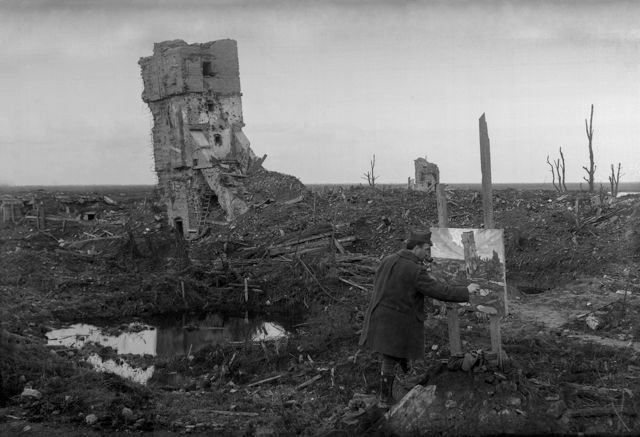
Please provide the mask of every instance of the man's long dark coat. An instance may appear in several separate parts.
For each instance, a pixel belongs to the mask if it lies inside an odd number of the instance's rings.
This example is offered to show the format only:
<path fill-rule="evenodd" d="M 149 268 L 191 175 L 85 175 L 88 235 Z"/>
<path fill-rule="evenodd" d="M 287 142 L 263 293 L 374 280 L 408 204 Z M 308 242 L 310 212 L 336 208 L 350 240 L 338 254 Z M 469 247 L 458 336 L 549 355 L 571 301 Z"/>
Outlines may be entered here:
<path fill-rule="evenodd" d="M 367 311 L 359 344 L 368 347 L 377 352 L 399 358 L 419 359 L 424 357 L 424 297 L 428 296 L 442 301 L 465 302 L 469 300 L 469 293 L 466 287 L 453 287 L 438 282 L 431 277 L 416 255 L 412 251 L 404 249 L 396 253 L 385 257 L 376 271 L 373 296 Z"/>

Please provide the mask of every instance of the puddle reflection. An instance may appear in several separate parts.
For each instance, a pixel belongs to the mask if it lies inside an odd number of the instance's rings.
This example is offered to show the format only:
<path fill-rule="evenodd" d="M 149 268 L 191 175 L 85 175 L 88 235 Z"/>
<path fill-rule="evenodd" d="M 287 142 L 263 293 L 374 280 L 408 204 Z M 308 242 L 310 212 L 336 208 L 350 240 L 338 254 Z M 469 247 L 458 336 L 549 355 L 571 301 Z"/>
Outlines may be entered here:
<path fill-rule="evenodd" d="M 97 354 L 91 354 L 86 360 L 96 371 L 112 373 L 140 384 L 146 384 L 153 375 L 155 370 L 155 366 L 150 366 L 146 368 L 133 367 L 130 364 L 123 360 L 118 359 L 117 361 L 112 359 L 104 360 Z"/>
<path fill-rule="evenodd" d="M 50 331 L 46 335 L 48 339 L 48 345 L 59 345 L 81 349 L 85 344 L 92 343 L 112 348 L 120 355 L 132 354 L 137 355 L 149 355 L 163 357 L 171 357 L 196 352 L 207 346 L 237 342 L 255 342 L 277 340 L 287 336 L 286 330 L 281 326 L 275 323 L 239 318 L 225 318 L 220 314 L 210 314 L 206 318 L 198 320 L 186 320 L 175 326 L 130 324 L 129 329 L 137 332 L 124 332 L 117 335 L 106 334 L 103 328 L 86 324 L 75 324 L 65 328 Z"/>

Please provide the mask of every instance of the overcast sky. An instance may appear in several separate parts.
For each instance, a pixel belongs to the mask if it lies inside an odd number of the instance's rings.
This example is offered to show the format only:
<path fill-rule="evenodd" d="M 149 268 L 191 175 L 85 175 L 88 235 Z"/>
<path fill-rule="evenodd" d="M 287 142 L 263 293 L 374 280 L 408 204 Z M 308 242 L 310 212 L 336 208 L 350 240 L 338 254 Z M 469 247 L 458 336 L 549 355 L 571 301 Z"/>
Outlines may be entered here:
<path fill-rule="evenodd" d="M 560 145 L 565 153 L 568 182 L 581 182 L 588 159 L 585 119 L 594 103 L 594 149 L 597 166 L 596 180 L 606 181 L 612 164 L 623 163 L 623 182 L 640 179 L 640 1 L 391 1 L 196 1 L 64 1 L 0 0 L 0 97 L 0 184 L 154 184 L 150 111 L 141 99 L 142 85 L 138 58 L 152 55 L 153 43 L 177 38 L 192 43 L 231 38 L 238 42 L 245 131 L 257 156 L 268 155 L 265 168 L 297 176 L 305 183 L 360 183 L 374 153 L 380 183 L 405 183 L 413 173 L 413 160 L 422 156 L 439 165 L 442 183 L 481 182 L 478 119 L 485 112 L 491 144 L 493 182 L 551 182 L 546 157 L 557 158 Z"/>

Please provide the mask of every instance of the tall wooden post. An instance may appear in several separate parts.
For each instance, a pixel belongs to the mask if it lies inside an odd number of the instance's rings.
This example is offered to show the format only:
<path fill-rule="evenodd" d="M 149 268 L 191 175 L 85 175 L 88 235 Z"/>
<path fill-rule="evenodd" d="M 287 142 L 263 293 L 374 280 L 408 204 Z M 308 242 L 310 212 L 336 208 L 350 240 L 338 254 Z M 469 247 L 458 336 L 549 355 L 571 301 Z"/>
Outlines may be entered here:
<path fill-rule="evenodd" d="M 462 356 L 462 348 L 460 334 L 460 325 L 458 311 L 458 304 L 454 303 L 446 303 L 447 311 L 448 331 L 450 355 L 454 356 Z M 446 185 L 438 183 L 436 186 L 436 194 L 438 214 L 438 225 L 440 228 L 444 228 L 448 227 L 448 210 L 445 190 Z"/>
<path fill-rule="evenodd" d="M 484 224 L 485 229 L 490 229 L 494 228 L 492 193 L 490 146 L 487 123 L 484 112 L 479 120 L 480 153 L 481 157 L 482 186 L 483 202 Z M 496 353 L 498 364 L 502 368 L 502 350 L 500 326 L 500 316 L 497 314 L 490 314 L 490 332 L 492 353 Z M 505 312 L 506 310 L 506 294 L 505 292 Z"/>
<path fill-rule="evenodd" d="M 484 221 L 484 229 L 494 229 L 492 194 L 491 166 L 490 149 L 490 144 L 487 125 L 485 118 L 485 114 L 483 113 L 479 120 L 480 151 L 481 159 L 482 185 Z"/>

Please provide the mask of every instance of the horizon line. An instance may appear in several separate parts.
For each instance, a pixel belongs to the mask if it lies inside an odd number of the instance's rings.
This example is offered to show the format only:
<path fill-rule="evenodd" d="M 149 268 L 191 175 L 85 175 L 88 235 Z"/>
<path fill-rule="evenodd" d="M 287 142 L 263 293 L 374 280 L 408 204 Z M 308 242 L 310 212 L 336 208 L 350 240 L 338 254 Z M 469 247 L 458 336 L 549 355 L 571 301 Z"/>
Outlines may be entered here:
<path fill-rule="evenodd" d="M 7 188 L 67 187 L 130 187 L 134 186 L 147 187 L 152 187 L 159 186 L 159 183 L 113 183 L 91 184 L 78 184 L 28 184 L 24 185 L 10 184 L 0 184 L 0 189 Z M 365 181 L 357 182 L 314 182 L 302 183 L 306 185 L 370 185 Z M 553 186 L 554 182 L 492 182 L 492 185 L 546 185 Z M 482 185 L 482 182 L 439 182 L 444 185 Z M 377 182 L 376 185 L 407 185 L 407 181 L 403 182 Z M 640 184 L 640 179 L 633 181 L 620 181 L 618 185 L 636 184 Z M 588 187 L 587 182 L 566 182 L 567 185 L 584 185 Z M 594 186 L 597 185 L 610 186 L 610 181 L 604 182 L 594 182 Z"/>

